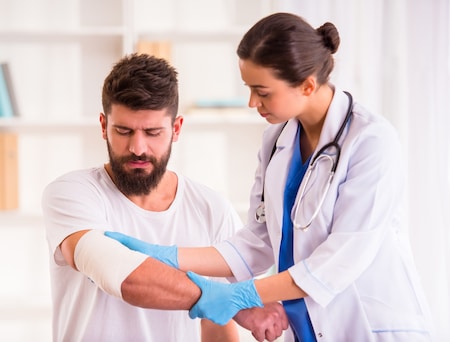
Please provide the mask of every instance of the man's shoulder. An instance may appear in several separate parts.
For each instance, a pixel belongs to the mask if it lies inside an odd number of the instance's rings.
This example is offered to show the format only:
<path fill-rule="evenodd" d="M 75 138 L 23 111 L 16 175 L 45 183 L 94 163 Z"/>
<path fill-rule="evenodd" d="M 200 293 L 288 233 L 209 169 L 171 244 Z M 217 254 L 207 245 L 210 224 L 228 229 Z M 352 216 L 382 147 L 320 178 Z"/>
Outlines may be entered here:
<path fill-rule="evenodd" d="M 92 167 L 94 168 L 90 168 L 74 170 L 67 172 L 57 177 L 53 182 L 60 182 L 67 181 L 82 182 L 86 180 L 93 179 L 97 179 L 101 176 L 102 170 L 102 168 L 98 167 Z"/>
<path fill-rule="evenodd" d="M 178 175 L 179 180 L 179 184 L 182 185 L 185 190 L 185 191 L 204 195 L 204 196 L 208 196 L 222 198 L 224 197 L 216 190 L 205 184 L 191 178 L 182 175 Z"/>
<path fill-rule="evenodd" d="M 209 207 L 220 208 L 229 208 L 231 205 L 228 199 L 222 194 L 218 191 L 207 185 L 198 181 L 185 176 L 178 175 L 179 179 L 179 185 L 178 189 L 183 193 L 184 200 L 188 200 L 189 202 L 198 204 L 203 203 Z"/>
<path fill-rule="evenodd" d="M 208 226 L 213 231 L 221 230 L 223 224 L 228 225 L 229 229 L 234 229 L 234 227 L 240 227 L 241 222 L 238 214 L 231 202 L 225 195 L 205 184 L 187 177 L 179 177 L 179 184 L 178 203 L 186 208 L 190 208 L 192 212 L 203 213 L 205 218 L 209 218 L 213 223 Z M 216 233 L 212 232 L 212 236 Z"/>
<path fill-rule="evenodd" d="M 97 188 L 102 181 L 101 179 L 105 178 L 103 174 L 106 171 L 102 171 L 101 167 L 94 168 L 82 169 L 70 171 L 59 176 L 55 179 L 48 183 L 45 188 L 45 193 L 49 192 L 51 193 L 55 192 L 58 193 L 61 191 L 66 191 L 69 189 L 73 190 L 76 189 L 81 190 L 81 188 Z"/>

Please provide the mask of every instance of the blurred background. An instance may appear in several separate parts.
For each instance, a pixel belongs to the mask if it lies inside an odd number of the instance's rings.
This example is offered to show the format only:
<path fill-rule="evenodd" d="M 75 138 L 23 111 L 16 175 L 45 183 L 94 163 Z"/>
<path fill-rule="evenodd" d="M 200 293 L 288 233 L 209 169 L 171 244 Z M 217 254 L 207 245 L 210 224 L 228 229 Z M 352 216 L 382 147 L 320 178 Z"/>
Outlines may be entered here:
<path fill-rule="evenodd" d="M 48 253 L 40 206 L 40 196 L 45 185 L 59 175 L 74 169 L 100 165 L 108 159 L 98 120 L 102 82 L 114 63 L 124 54 L 137 51 L 156 54 L 169 60 L 179 70 L 181 113 L 186 118 L 180 141 L 174 145 L 171 167 L 210 186 L 228 197 L 245 220 L 248 197 L 256 164 L 256 156 L 262 133 L 267 124 L 258 115 L 246 108 L 247 90 L 240 78 L 235 50 L 242 35 L 259 19 L 273 12 L 287 11 L 299 14 L 316 27 L 327 21 L 333 22 L 340 32 L 341 40 L 331 81 L 339 88 L 352 92 L 354 98 L 372 111 L 386 116 L 398 130 L 404 149 L 398 160 L 407 164 L 408 203 L 407 214 L 413 251 L 435 322 L 438 341 L 450 341 L 450 216 L 450 144 L 448 132 L 450 125 L 450 6 L 448 0 L 384 0 L 370 2 L 362 0 L 190 0 L 0 0 L 0 70 L 7 75 L 10 107 L 0 107 L 0 272 L 0 341 L 51 341 L 51 303 L 48 273 Z M 242 332 L 243 339 L 252 340 L 246 332 Z"/>

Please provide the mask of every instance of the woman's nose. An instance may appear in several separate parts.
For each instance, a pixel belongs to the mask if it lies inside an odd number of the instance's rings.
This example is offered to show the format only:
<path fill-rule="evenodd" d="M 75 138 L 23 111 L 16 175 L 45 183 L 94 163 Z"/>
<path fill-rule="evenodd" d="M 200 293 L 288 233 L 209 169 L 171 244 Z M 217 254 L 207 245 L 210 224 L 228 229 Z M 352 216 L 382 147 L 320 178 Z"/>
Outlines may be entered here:
<path fill-rule="evenodd" d="M 249 99 L 248 106 L 251 108 L 255 108 L 260 106 L 261 105 L 261 101 L 260 101 L 259 97 L 253 94 L 251 94 Z"/>

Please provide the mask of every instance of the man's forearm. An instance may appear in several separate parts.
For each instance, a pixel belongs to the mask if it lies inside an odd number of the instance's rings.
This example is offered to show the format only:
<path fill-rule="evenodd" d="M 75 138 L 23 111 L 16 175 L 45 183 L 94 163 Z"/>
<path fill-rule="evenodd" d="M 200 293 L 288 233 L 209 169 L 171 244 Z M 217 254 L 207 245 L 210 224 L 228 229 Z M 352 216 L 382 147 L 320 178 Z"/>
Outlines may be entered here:
<path fill-rule="evenodd" d="M 61 250 L 68 264 L 86 275 L 108 293 L 116 296 L 135 306 L 158 309 L 190 309 L 199 298 L 201 293 L 200 289 L 187 277 L 185 273 L 169 266 L 155 259 L 143 256 L 142 260 L 135 260 L 139 262 L 136 266 L 126 261 L 130 259 L 135 259 L 134 252 L 118 242 L 103 235 L 103 232 L 94 232 L 87 230 L 83 230 L 70 235 L 61 244 Z M 75 254 L 78 258 L 78 266 L 75 261 Z"/>
<path fill-rule="evenodd" d="M 200 289 L 187 277 L 185 273 L 169 266 L 153 258 L 147 258 L 142 264 L 131 273 L 122 283 L 121 289 L 122 293 L 122 298 L 131 305 L 147 308 L 173 310 L 188 310 L 197 302 L 200 297 L 201 293 Z"/>

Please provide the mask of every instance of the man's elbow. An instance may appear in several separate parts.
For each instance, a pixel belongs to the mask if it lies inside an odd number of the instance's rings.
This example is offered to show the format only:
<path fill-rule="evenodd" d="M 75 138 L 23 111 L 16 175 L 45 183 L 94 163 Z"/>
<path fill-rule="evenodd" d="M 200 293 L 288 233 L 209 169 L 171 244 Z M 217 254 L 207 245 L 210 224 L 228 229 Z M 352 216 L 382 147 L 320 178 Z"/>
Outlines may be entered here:
<path fill-rule="evenodd" d="M 90 230 L 83 230 L 74 233 L 68 236 L 61 242 L 60 246 L 61 252 L 67 264 L 76 270 L 78 270 L 75 263 L 74 255 L 75 249 L 77 245 L 78 242 L 83 235 L 89 231 Z"/>

